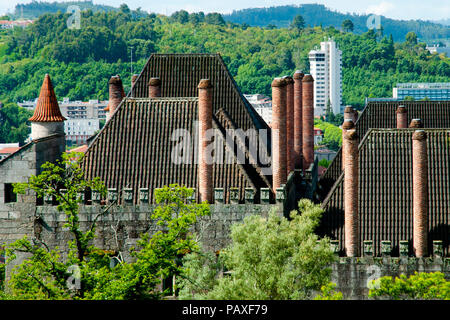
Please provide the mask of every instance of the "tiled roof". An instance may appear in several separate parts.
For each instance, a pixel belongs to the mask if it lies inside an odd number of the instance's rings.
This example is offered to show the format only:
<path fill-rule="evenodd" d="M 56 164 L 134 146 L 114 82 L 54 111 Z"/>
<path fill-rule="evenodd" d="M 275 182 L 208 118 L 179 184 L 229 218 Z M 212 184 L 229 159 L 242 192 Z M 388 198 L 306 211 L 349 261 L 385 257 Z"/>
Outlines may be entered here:
<path fill-rule="evenodd" d="M 190 134 L 193 144 L 196 136 L 194 124 L 198 119 L 198 98 L 126 98 L 110 120 L 92 143 L 86 152 L 83 165 L 87 178 L 100 177 L 105 183 L 107 187 L 120 189 L 127 188 L 133 188 L 135 201 L 138 201 L 139 188 L 150 188 L 149 201 L 153 201 L 153 189 L 176 183 L 190 187 L 198 188 L 197 171 L 198 166 L 194 160 L 194 151 L 189 156 L 190 164 L 176 164 L 172 159 L 172 153 L 179 140 L 172 141 L 172 135 L 175 129 L 186 129 Z M 225 197 L 227 200 L 229 187 L 238 187 L 240 191 L 240 200 L 244 200 L 244 187 L 269 187 L 263 178 L 249 168 L 235 164 L 214 164 L 213 175 L 214 187 L 223 187 L 227 192 Z M 219 123 L 217 117 L 213 116 L 213 127 L 218 128 L 221 133 L 225 131 L 223 126 Z M 217 140 L 223 139 L 223 134 Z M 227 153 L 232 149 L 226 148 Z"/>
<path fill-rule="evenodd" d="M 399 240 L 409 240 L 411 254 L 412 238 L 412 135 L 415 129 L 370 129 L 359 145 L 359 206 L 360 218 L 361 250 L 364 240 L 373 240 L 375 254 L 380 255 L 380 241 L 385 240 L 391 240 L 394 249 L 393 253 L 398 254 Z M 433 240 L 442 240 L 445 254 L 449 254 L 450 221 L 450 129 L 424 129 L 427 133 L 429 180 L 429 249 Z M 344 240 L 344 216 L 343 191 L 344 174 L 341 173 L 322 205 L 326 211 L 323 217 L 320 233 L 340 241 L 340 250 L 343 250 Z"/>
<path fill-rule="evenodd" d="M 198 97 L 197 87 L 200 80 L 206 78 L 210 79 L 213 86 L 213 112 L 215 113 L 221 108 L 225 110 L 236 124 L 238 128 L 245 130 L 252 128 L 255 129 L 270 129 L 262 118 L 240 92 L 234 80 L 223 61 L 220 54 L 152 54 L 136 81 L 128 96 L 140 98 L 145 98 L 149 96 L 148 81 L 153 77 L 159 77 L 161 81 L 161 97 Z M 270 145 L 270 134 L 269 136 L 269 147 Z"/>
<path fill-rule="evenodd" d="M 61 122 L 67 120 L 61 114 L 56 96 L 53 87 L 49 74 L 46 74 L 42 86 L 36 107 L 33 116 L 28 120 L 34 122 Z"/>
<path fill-rule="evenodd" d="M 396 111 L 399 105 L 405 105 L 407 112 L 408 125 L 412 119 L 421 119 L 423 124 L 424 128 L 450 128 L 450 101 L 393 101 L 388 102 L 369 102 L 361 113 L 356 123 L 356 130 L 359 137 L 363 138 L 370 128 L 396 128 Z M 320 188 L 318 192 L 320 199 L 323 200 L 327 195 L 329 191 L 342 172 L 342 150 L 340 149 L 333 160 L 325 174 L 320 178 L 319 185 Z"/>
<path fill-rule="evenodd" d="M 68 152 L 80 152 L 85 153 L 87 151 L 88 147 L 87 145 L 82 145 L 80 146 L 67 151 Z"/>
<path fill-rule="evenodd" d="M 11 154 L 19 150 L 21 148 L 19 147 L 8 147 L 0 149 L 0 154 Z"/>

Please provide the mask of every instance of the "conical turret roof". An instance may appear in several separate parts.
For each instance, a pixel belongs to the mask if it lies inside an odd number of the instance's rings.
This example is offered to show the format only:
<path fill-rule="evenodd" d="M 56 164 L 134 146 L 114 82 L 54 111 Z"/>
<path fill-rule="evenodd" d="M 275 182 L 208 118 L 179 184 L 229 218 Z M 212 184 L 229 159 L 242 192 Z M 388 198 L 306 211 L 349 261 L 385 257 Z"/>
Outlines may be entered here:
<path fill-rule="evenodd" d="M 66 118 L 62 116 L 53 87 L 49 74 L 46 74 L 42 85 L 36 108 L 33 115 L 29 120 L 33 122 L 62 122 L 66 120 Z"/>

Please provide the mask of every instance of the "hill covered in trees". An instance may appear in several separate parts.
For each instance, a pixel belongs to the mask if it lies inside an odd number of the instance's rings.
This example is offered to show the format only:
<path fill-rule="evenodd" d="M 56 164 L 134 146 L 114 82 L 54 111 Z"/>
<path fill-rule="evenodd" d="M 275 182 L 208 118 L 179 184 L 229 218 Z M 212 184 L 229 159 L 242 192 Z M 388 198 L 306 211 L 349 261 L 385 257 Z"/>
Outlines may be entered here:
<path fill-rule="evenodd" d="M 273 25 L 279 27 L 288 27 L 295 16 L 299 15 L 303 16 L 306 25 L 311 27 L 318 26 L 327 27 L 332 26 L 336 28 L 340 28 L 343 22 L 348 19 L 352 21 L 354 25 L 354 32 L 360 34 L 368 31 L 367 22 L 369 15 L 361 15 L 353 13 L 342 13 L 331 10 L 320 4 L 303 4 L 298 6 L 294 5 L 278 6 L 263 8 L 252 8 L 234 11 L 230 14 L 224 16 L 224 20 L 235 23 L 246 24 L 253 26 L 265 27 L 269 25 Z M 420 39 L 446 39 L 450 38 L 450 27 L 431 22 L 419 20 L 397 20 L 381 17 L 381 24 L 384 34 L 388 35 L 392 34 L 394 41 L 402 41 L 408 32 L 415 32 Z"/>
<path fill-rule="evenodd" d="M 131 48 L 133 48 L 133 71 L 140 71 L 152 52 L 165 53 L 220 53 L 235 80 L 243 93 L 262 93 L 271 96 L 271 82 L 274 77 L 291 74 L 297 69 L 309 72 L 308 52 L 325 39 L 334 38 L 343 52 L 343 103 L 362 108 L 365 97 L 384 97 L 392 95 L 392 88 L 398 82 L 450 82 L 450 59 L 442 55 L 430 54 L 412 32 L 403 42 L 395 43 L 392 37 L 382 36 L 371 31 L 359 35 L 338 30 L 332 27 L 296 28 L 282 28 L 278 29 L 247 26 L 224 21 L 220 14 L 188 13 L 180 10 L 169 17 L 152 14 L 141 16 L 124 5 L 118 11 L 104 12 L 82 11 L 81 29 L 68 29 L 66 22 L 70 15 L 63 12 L 43 15 L 27 28 L 0 31 L 0 98 L 5 104 L 37 98 L 45 74 L 49 73 L 55 86 L 55 91 L 58 98 L 68 97 L 72 100 L 108 99 L 108 80 L 112 75 L 120 74 L 124 81 L 125 90 L 130 89 L 131 75 Z M 8 139 L 0 136 L 0 142 Z"/>
<path fill-rule="evenodd" d="M 21 18 L 26 19 L 35 19 L 44 14 L 49 13 L 66 12 L 68 7 L 73 5 L 77 5 L 82 10 L 92 10 L 93 12 L 102 11 L 108 12 L 109 11 L 118 11 L 118 8 L 106 5 L 100 5 L 94 4 L 92 0 L 82 1 L 53 2 L 49 2 L 37 1 L 34 0 L 30 3 L 20 4 L 16 4 L 14 12 L 11 16 L 13 19 L 17 19 Z"/>

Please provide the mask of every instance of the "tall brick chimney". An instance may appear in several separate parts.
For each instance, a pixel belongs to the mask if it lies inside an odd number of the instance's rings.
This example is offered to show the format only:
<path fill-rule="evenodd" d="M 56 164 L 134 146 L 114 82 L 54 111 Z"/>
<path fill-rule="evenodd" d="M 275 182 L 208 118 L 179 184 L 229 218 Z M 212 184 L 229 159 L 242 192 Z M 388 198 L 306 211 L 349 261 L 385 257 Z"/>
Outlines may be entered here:
<path fill-rule="evenodd" d="M 423 125 L 422 120 L 417 118 L 418 119 L 412 119 L 409 125 L 409 128 L 423 128 Z"/>
<path fill-rule="evenodd" d="M 347 119 L 352 119 L 353 123 L 356 123 L 358 116 L 358 111 L 351 106 L 346 106 L 344 110 L 344 120 Z"/>
<path fill-rule="evenodd" d="M 344 137 L 347 131 L 350 130 L 355 129 L 355 125 L 352 119 L 346 118 L 348 119 L 345 119 L 343 124 L 342 127 L 342 142 L 344 141 Z M 342 143 L 342 152 L 341 150 L 342 158 L 342 169 L 344 172 L 345 168 L 345 157 L 346 153 L 344 149 L 346 144 Z"/>
<path fill-rule="evenodd" d="M 303 140 L 302 146 L 303 150 L 303 169 L 307 170 L 314 161 L 314 96 L 314 81 L 313 77 L 309 73 L 303 77 L 302 82 L 302 110 L 303 132 L 302 136 Z"/>
<path fill-rule="evenodd" d="M 283 77 L 286 83 L 286 138 L 287 142 L 286 143 L 287 171 L 287 175 L 294 170 L 294 136 L 293 138 L 294 132 L 294 81 L 292 77 L 288 76 Z"/>
<path fill-rule="evenodd" d="M 428 229 L 428 167 L 427 144 L 427 136 L 425 131 L 421 130 L 418 130 L 413 133 L 412 139 L 413 149 L 412 151 L 413 155 L 413 246 L 416 257 L 423 257 L 427 255 Z"/>
<path fill-rule="evenodd" d="M 302 169 L 302 80 L 304 76 L 303 71 L 297 70 L 294 74 L 293 78 L 294 80 L 294 142 L 294 163 L 295 169 Z"/>
<path fill-rule="evenodd" d="M 399 105 L 396 111 L 396 115 L 397 129 L 406 128 L 408 128 L 407 115 L 407 111 L 405 106 L 403 105 Z"/>
<path fill-rule="evenodd" d="M 199 99 L 198 106 L 199 130 L 199 156 L 198 179 L 200 201 L 208 201 L 208 203 L 213 203 L 213 181 L 212 177 L 213 171 L 213 164 L 208 162 L 207 151 L 207 147 L 211 142 L 206 139 L 206 132 L 212 128 L 212 94 L 213 87 L 209 79 L 201 79 L 198 88 Z"/>
<path fill-rule="evenodd" d="M 161 97 L 161 81 L 158 77 L 154 77 L 150 79 L 149 84 L 149 96 L 150 98 Z"/>
<path fill-rule="evenodd" d="M 286 166 L 287 162 L 286 135 L 287 131 L 286 124 L 286 102 L 287 98 L 286 89 L 286 81 L 281 78 L 275 78 L 271 84 L 272 88 L 272 147 L 273 189 L 274 191 L 287 181 L 287 170 Z"/>
<path fill-rule="evenodd" d="M 358 144 L 359 140 L 355 129 L 351 129 L 346 132 L 343 142 L 345 153 L 344 186 L 344 213 L 345 245 L 346 255 L 350 257 L 355 257 L 359 256 L 360 241 L 359 228 L 359 199 L 358 195 L 359 191 L 359 161 Z"/>
<path fill-rule="evenodd" d="M 115 75 L 117 76 L 112 76 L 109 81 L 109 102 L 106 108 L 105 107 L 105 111 L 109 111 L 109 115 L 111 116 L 117 108 L 125 95 L 124 93 L 123 84 L 121 79 L 119 75 Z"/>

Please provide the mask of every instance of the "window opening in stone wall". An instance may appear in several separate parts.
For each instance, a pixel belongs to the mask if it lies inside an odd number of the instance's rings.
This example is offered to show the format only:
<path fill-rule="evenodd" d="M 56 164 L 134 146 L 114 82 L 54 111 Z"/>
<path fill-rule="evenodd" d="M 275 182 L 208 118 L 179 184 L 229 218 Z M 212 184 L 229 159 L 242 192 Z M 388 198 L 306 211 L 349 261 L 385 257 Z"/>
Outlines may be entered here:
<path fill-rule="evenodd" d="M 5 190 L 4 188 L 5 193 L 4 195 L 5 203 L 10 203 L 17 202 L 17 195 L 18 194 L 14 193 L 14 189 L 13 184 L 8 183 L 6 184 L 5 185 Z"/>

